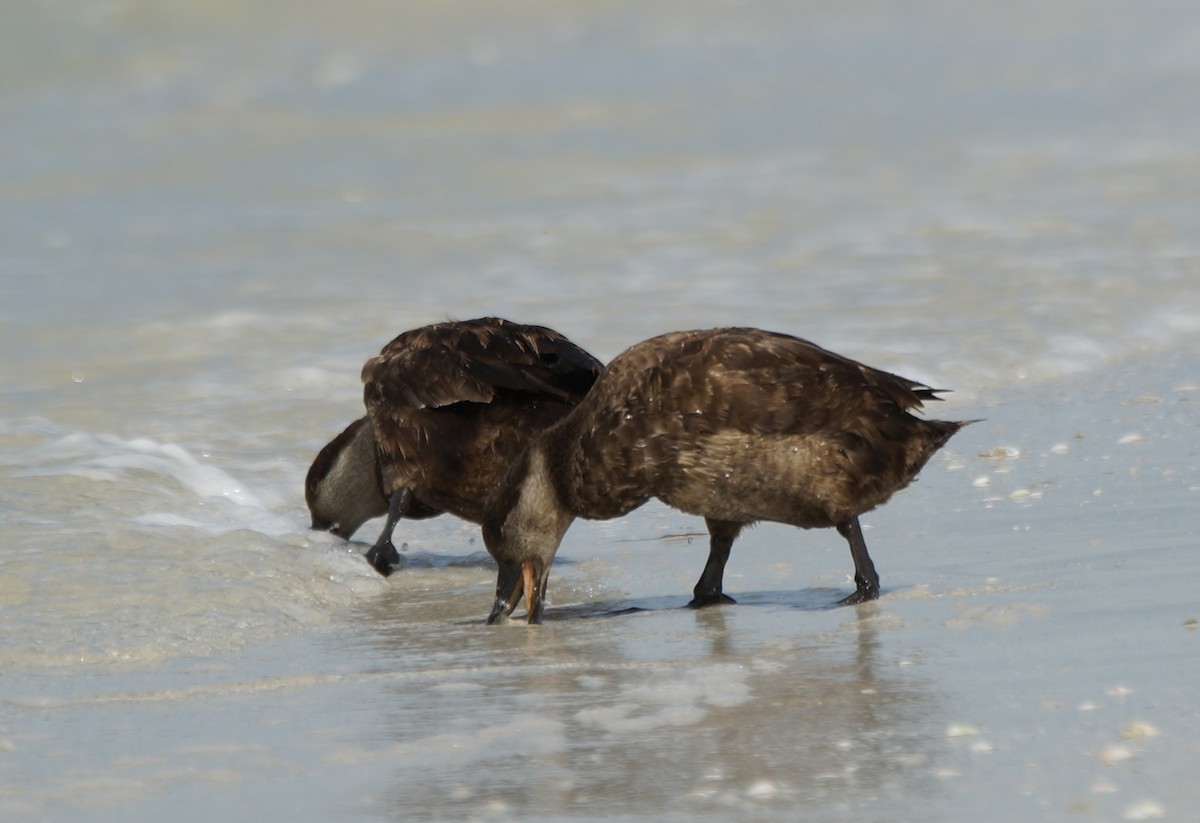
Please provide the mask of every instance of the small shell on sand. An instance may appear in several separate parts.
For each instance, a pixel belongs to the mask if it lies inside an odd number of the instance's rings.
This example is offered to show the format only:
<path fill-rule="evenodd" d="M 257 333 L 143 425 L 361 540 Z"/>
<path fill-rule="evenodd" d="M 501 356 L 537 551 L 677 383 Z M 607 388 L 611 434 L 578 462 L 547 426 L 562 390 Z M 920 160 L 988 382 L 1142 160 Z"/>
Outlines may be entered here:
<path fill-rule="evenodd" d="M 1121 738 L 1126 740 L 1137 739 L 1149 739 L 1159 736 L 1161 732 L 1156 726 L 1150 723 L 1142 721 L 1136 721 L 1128 724 L 1123 728 L 1120 734 Z"/>
<path fill-rule="evenodd" d="M 945 733 L 946 737 L 951 738 L 971 737 L 979 735 L 979 730 L 975 727 L 968 724 L 958 723 L 953 723 L 948 726 Z"/>
<path fill-rule="evenodd" d="M 1143 800 L 1126 808 L 1122 814 L 1123 819 L 1137 821 L 1158 819 L 1165 816 L 1165 810 L 1163 806 L 1157 802 L 1152 800 Z"/>
<path fill-rule="evenodd" d="M 1132 758 L 1133 754 L 1130 749 L 1125 746 L 1118 744 L 1109 744 L 1101 749 L 1097 755 L 1099 760 L 1107 765 L 1113 765 Z"/>
<path fill-rule="evenodd" d="M 753 799 L 765 800 L 775 797 L 779 791 L 778 787 L 772 782 L 767 780 L 759 780 L 750 786 L 746 791 L 746 796 Z"/>

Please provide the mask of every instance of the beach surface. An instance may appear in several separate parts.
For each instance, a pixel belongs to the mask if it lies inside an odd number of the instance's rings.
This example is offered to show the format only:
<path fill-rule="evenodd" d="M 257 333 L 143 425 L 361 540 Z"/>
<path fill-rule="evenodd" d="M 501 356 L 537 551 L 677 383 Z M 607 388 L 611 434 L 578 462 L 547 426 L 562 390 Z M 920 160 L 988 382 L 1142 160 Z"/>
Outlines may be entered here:
<path fill-rule="evenodd" d="M 1200 359 L 1200 11 L 1183 2 L 826 4 L 742 3 L 441 3 L 243 4 L 181 0 L 166 10 L 144 3 L 21 4 L 1 32 L 0 346 L 0 819 L 18 821 L 226 820 L 833 821 L 1193 820 L 1200 801 Z M 950 390 L 929 416 L 978 420 L 953 438 L 910 487 L 862 520 L 884 591 L 876 603 L 836 607 L 853 586 L 849 549 L 837 534 L 761 523 L 738 538 L 724 580 L 737 605 L 687 610 L 708 547 L 702 521 L 653 503 L 618 521 L 575 523 L 556 560 L 544 626 L 484 626 L 496 579 L 477 527 L 447 516 L 399 526 L 407 568 L 384 580 L 361 557 L 383 523 L 367 523 L 350 543 L 309 529 L 302 479 L 316 451 L 362 411 L 359 367 L 399 331 L 428 323 L 491 314 L 554 327 L 603 359 L 665 330 L 747 324 L 801 335 L 858 360 Z"/>

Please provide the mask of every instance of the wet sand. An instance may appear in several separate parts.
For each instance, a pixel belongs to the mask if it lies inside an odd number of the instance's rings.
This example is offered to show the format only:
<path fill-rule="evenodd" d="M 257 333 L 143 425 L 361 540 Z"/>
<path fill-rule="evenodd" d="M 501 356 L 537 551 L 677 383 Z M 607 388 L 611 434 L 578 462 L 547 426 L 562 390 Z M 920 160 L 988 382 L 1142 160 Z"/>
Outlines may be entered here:
<path fill-rule="evenodd" d="M 1198 729 L 1194 517 L 1200 486 L 1196 404 L 1200 394 L 1192 361 L 1181 355 L 1130 362 L 1101 376 L 938 408 L 949 416 L 984 416 L 932 462 L 916 485 L 864 521 L 885 590 L 880 601 L 855 608 L 832 606 L 850 588 L 848 551 L 837 535 L 762 524 L 736 543 L 726 584 L 739 605 L 695 611 L 683 608 L 706 551 L 694 520 L 655 504 L 620 522 L 576 524 L 563 544 L 545 626 L 482 626 L 495 576 L 467 525 L 408 524 L 410 568 L 384 582 L 332 537 L 295 554 L 282 549 L 272 562 L 306 562 L 304 552 L 330 554 L 336 567 L 362 578 L 362 601 L 335 614 L 329 626 L 213 660 L 180 661 L 155 671 L 92 673 L 49 684 L 34 673 L 5 674 L 6 814 L 13 819 L 209 819 L 261 813 L 298 819 L 502 820 L 763 819 L 845 820 L 1186 819 L 1195 797 Z"/>
<path fill-rule="evenodd" d="M 1197 548 L 1200 292 L 1199 14 L 1182 0 L 829 4 L 532 0 L 509 4 L 298 0 L 288 6 L 188 0 L 171 4 L 80 2 L 11 4 L 0 32 L 0 292 L 0 819 L 7 821 L 250 820 L 802 820 L 894 823 L 1194 819 L 1200 751 Z M 737 606 L 693 612 L 684 608 L 706 555 L 699 521 L 653 504 L 620 521 L 575 524 L 554 566 L 546 626 L 484 627 L 495 579 L 476 528 L 446 517 L 401 526 L 411 567 L 383 581 L 361 559 L 378 525 L 367 525 L 354 545 L 309 530 L 301 482 L 316 449 L 361 413 L 360 365 L 402 329 L 485 313 L 554 326 L 602 358 L 666 329 L 750 324 L 800 335 L 866 363 L 953 390 L 931 415 L 985 419 L 958 434 L 909 489 L 863 521 L 884 591 L 877 604 L 833 607 L 852 588 L 850 552 L 838 535 L 762 524 L 738 539 L 725 579 Z"/>

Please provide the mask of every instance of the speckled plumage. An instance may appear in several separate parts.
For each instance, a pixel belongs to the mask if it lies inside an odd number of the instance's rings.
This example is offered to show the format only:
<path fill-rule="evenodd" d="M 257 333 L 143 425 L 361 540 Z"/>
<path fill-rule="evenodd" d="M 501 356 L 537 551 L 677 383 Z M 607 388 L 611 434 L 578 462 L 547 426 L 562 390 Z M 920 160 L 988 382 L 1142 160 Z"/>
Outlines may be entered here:
<path fill-rule="evenodd" d="M 309 504 L 317 526 L 315 500 L 332 510 L 389 513 L 388 525 L 367 558 L 385 575 L 400 561 L 390 542 L 391 530 L 400 517 L 432 516 L 443 511 L 479 523 L 487 493 L 533 436 L 563 417 L 586 393 L 603 367 L 599 361 L 551 328 L 518 324 L 495 317 L 435 324 L 402 333 L 362 366 L 366 416 L 329 444 L 314 463 L 307 484 Z M 379 496 L 370 495 L 360 477 L 355 493 L 370 500 L 370 507 L 344 496 L 342 503 L 327 503 L 337 485 L 348 485 L 350 474 L 366 475 L 375 470 Z M 365 466 L 363 442 L 369 435 L 374 444 L 375 465 Z M 334 520 L 324 512 L 322 522 Z"/>
<path fill-rule="evenodd" d="M 563 533 L 574 518 L 605 519 L 626 514 L 653 497 L 686 512 L 705 517 L 713 537 L 708 565 L 696 588 L 694 605 L 727 600 L 720 588 L 727 551 L 743 525 L 766 519 L 806 528 L 835 527 L 850 541 L 860 588 L 846 601 L 855 603 L 878 596 L 878 583 L 856 517 L 878 506 L 911 481 L 928 460 L 964 423 L 925 420 L 908 413 L 936 397 L 935 390 L 914 381 L 874 369 L 795 337 L 746 327 L 668 333 L 633 346 L 613 360 L 585 399 L 567 417 L 543 433 L 497 487 L 484 520 L 485 540 L 502 568 L 497 603 L 490 620 L 503 619 L 521 597 L 521 586 L 542 584 Z M 529 606 L 531 619 L 539 617 L 541 591 Z M 515 569 L 528 562 L 534 569 L 518 579 Z M 552 511 L 537 512 L 533 496 Z"/>

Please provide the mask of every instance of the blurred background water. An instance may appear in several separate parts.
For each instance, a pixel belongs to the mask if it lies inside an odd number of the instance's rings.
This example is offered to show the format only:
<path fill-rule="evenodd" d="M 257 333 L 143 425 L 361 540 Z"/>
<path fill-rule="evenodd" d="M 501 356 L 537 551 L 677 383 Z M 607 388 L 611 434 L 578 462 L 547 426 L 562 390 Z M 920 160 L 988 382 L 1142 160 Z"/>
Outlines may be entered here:
<path fill-rule="evenodd" d="M 812 771 L 799 751 L 819 740 L 856 770 L 884 769 L 899 807 L 827 805 L 828 819 L 929 820 L 904 804 L 945 783 L 934 753 L 912 744 L 946 684 L 899 676 L 881 687 L 869 671 L 909 662 L 925 637 L 896 649 L 840 612 L 826 612 L 848 563 L 838 538 L 759 529 L 737 553 L 766 610 L 738 610 L 739 627 L 674 612 L 626 644 L 621 621 L 595 621 L 575 635 L 487 633 L 470 622 L 486 612 L 489 570 L 476 528 L 444 517 L 408 527 L 412 573 L 382 582 L 340 541 L 308 532 L 301 480 L 316 449 L 361 412 L 359 365 L 399 331 L 429 322 L 491 314 L 554 326 L 602 358 L 664 330 L 737 323 L 792 332 L 875 365 L 955 390 L 938 416 L 987 417 L 892 506 L 891 543 L 910 541 L 950 511 L 985 516 L 989 449 L 1038 431 L 1041 450 L 1070 442 L 1063 409 L 1089 403 L 1113 442 L 1129 434 L 1123 404 L 1144 396 L 1190 398 L 1200 305 L 1200 13 L 1188 2 L 769 2 L 290 2 L 6 2 L 0 45 L 0 702 L 0 810 L 37 819 L 196 806 L 198 818 L 288 812 L 301 819 L 399 808 L 406 819 L 510 815 L 592 819 L 761 812 L 766 815 L 861 788 L 846 772 L 781 788 L 778 771 Z M 690 519 L 655 506 L 628 519 L 571 532 L 558 603 L 683 596 L 699 568 L 698 547 L 629 556 L 632 543 L 698 530 Z M 463 745 L 508 739 L 507 699 L 522 712 L 512 727 L 555 803 L 431 779 L 375 793 L 358 782 L 399 768 L 477 769 Z M 521 701 L 518 674 L 494 698 L 475 668 L 500 653 L 536 662 L 527 642 L 568 672 L 571 688 L 548 693 L 575 714 L 566 730 Z M 421 735 L 366 743 L 375 715 L 339 716 L 348 695 L 381 691 L 375 677 L 406 686 Z M 1195 501 L 1195 414 L 1170 413 L 1161 488 L 1138 492 L 1162 506 Z M 638 748 L 639 731 L 685 727 L 722 712 L 719 729 L 748 729 L 724 751 L 703 734 L 665 745 L 714 749 L 697 771 Z M 330 763 L 286 760 L 322 724 L 356 730 L 334 747 L 341 770 L 320 788 L 310 778 Z M 887 579 L 958 574 L 915 548 L 878 561 Z M 571 728 L 629 745 L 645 760 L 623 765 L 615 744 L 577 750 Z M 763 756 L 779 707 L 805 735 Z M 462 726 L 468 705 L 497 714 L 487 734 Z M 870 712 L 876 747 L 859 759 L 861 712 Z M 849 683 L 854 694 L 886 694 L 880 706 L 834 696 Z M 589 715 L 594 691 L 628 697 Z M 237 768 L 194 765 L 221 751 Z M 600 662 L 600 673 L 570 668 L 581 657 Z M 580 788 L 598 767 L 612 783 Z M 313 706 L 317 725 L 289 727 Z M 248 721 L 273 731 L 238 736 Z"/>

